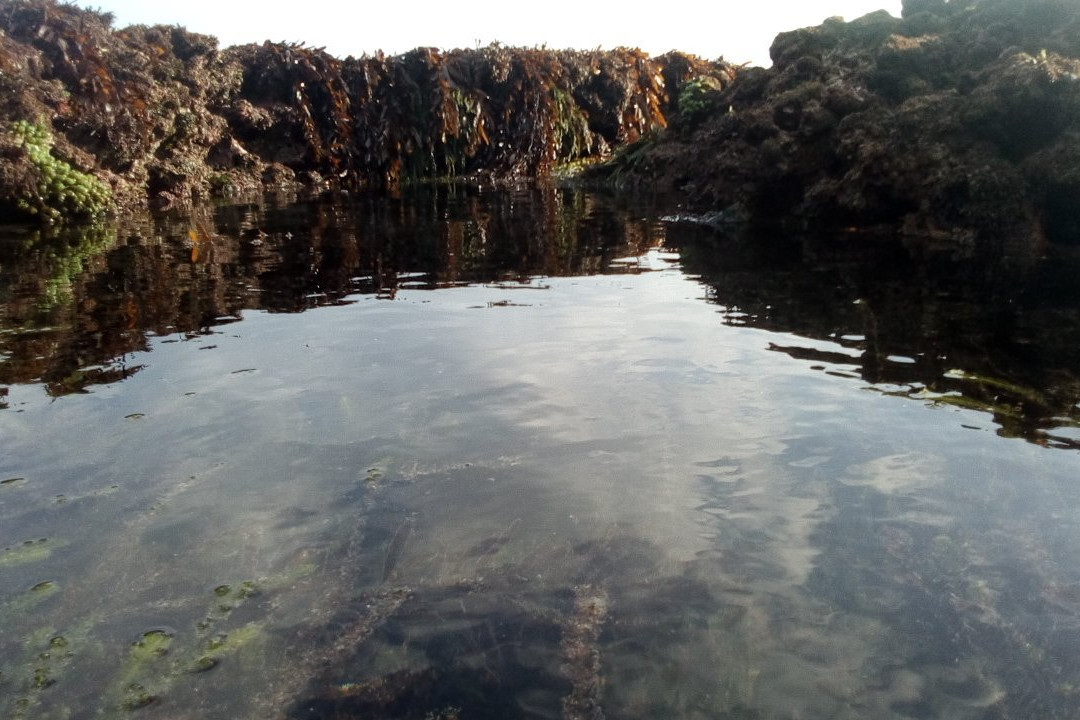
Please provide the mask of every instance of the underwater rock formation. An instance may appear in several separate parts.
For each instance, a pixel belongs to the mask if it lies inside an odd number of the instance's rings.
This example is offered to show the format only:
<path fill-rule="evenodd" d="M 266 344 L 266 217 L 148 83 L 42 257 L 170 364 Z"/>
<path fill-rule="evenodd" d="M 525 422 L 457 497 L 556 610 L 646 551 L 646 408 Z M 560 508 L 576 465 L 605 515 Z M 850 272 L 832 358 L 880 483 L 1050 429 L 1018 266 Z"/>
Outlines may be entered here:
<path fill-rule="evenodd" d="M 8 217 L 28 216 L 31 205 L 46 219 L 79 214 L 44 202 L 51 196 L 68 198 L 66 187 L 51 188 L 35 164 L 33 148 L 13 128 L 21 122 L 47 141 L 66 179 L 92 177 L 109 187 L 118 205 L 147 202 L 165 206 L 197 197 L 292 185 L 394 190 L 402 182 L 428 178 L 482 174 L 500 178 L 551 174 L 559 165 L 603 157 L 613 147 L 663 127 L 683 85 L 704 77 L 713 88 L 729 85 L 737 68 L 675 52 L 653 59 L 638 50 L 581 51 L 511 48 L 499 45 L 446 52 L 424 47 L 402 55 L 336 59 L 320 49 L 268 42 L 219 50 L 216 38 L 165 26 L 113 29 L 111 15 L 48 0 L 13 0 L 0 6 L 0 206 Z"/>
<path fill-rule="evenodd" d="M 1036 247 L 1044 241 L 1073 244 L 1080 241 L 1080 4 L 1063 0 L 905 0 L 901 19 L 882 11 L 848 22 L 834 17 L 819 26 L 778 34 L 770 50 L 773 67 L 744 69 L 725 89 L 698 91 L 692 108 L 684 108 L 657 141 L 630 148 L 597 173 L 622 184 L 656 186 L 678 190 L 692 204 L 733 209 L 750 220 L 780 220 L 799 229 L 892 225 L 934 244 L 964 248 L 990 238 L 1017 240 Z"/>

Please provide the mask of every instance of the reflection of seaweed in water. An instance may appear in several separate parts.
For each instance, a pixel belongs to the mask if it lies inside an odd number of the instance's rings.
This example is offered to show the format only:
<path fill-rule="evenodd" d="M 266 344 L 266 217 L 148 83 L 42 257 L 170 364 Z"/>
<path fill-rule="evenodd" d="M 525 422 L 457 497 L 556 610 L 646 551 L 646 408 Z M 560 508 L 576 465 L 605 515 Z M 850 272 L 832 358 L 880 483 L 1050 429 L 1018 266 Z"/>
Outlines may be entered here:
<path fill-rule="evenodd" d="M 92 271 L 100 272 L 107 262 L 108 253 L 116 246 L 117 227 L 104 223 L 62 228 L 49 236 L 38 229 L 23 237 L 11 237 L 0 260 L 0 315 L 5 329 L 14 330 L 0 347 L 5 352 L 0 357 L 0 380 L 20 381 L 29 376 L 46 382 L 48 394 L 56 396 L 81 391 L 90 385 L 114 382 L 130 376 L 140 369 L 109 357 L 80 366 L 77 361 L 60 362 L 49 366 L 53 356 L 67 352 L 86 354 L 87 346 L 101 343 L 101 337 L 88 339 L 78 336 L 78 302 L 82 284 Z M 63 339 L 77 339 L 83 347 L 69 348 Z"/>
<path fill-rule="evenodd" d="M 1079 342 L 1080 297 L 1074 283 L 1080 256 L 1058 247 L 1047 257 L 1028 256 L 1014 249 L 985 248 L 978 258 L 931 257 L 889 235 L 806 237 L 779 236 L 765 231 L 721 232 L 679 222 L 669 229 L 669 239 L 679 247 L 685 271 L 702 277 L 710 301 L 722 306 L 725 322 L 811 338 L 810 348 L 788 338 L 770 348 L 812 363 L 814 368 L 836 376 L 865 380 L 887 394 L 911 398 L 944 409 L 973 410 L 988 414 L 1001 436 L 1018 437 L 1044 446 L 1077 449 L 1080 445 L 1080 367 L 1074 350 Z"/>
<path fill-rule="evenodd" d="M 115 225 L 96 223 L 63 228 L 59 231 L 34 230 L 22 239 L 22 247 L 15 258 L 1 258 L 0 267 L 15 265 L 19 271 L 18 275 L 8 278 L 0 288 L 6 290 L 0 299 L 5 305 L 18 302 L 23 298 L 33 298 L 36 317 L 25 317 L 23 321 L 35 326 L 47 314 L 73 301 L 72 286 L 87 269 L 93 260 L 101 256 L 116 243 L 117 233 Z M 24 263 L 33 263 L 35 270 L 27 273 Z"/>
<path fill-rule="evenodd" d="M 542 275 L 573 275 L 606 271 L 616 257 L 641 253 L 663 239 L 662 230 L 597 195 L 540 184 L 494 193 L 462 185 L 417 187 L 397 198 L 363 197 L 302 204 L 278 204 L 271 199 L 208 210 L 137 217 L 122 227 L 88 226 L 73 229 L 51 241 L 36 241 L 26 248 L 19 237 L 0 238 L 0 329 L 17 331 L 0 337 L 0 383 L 47 382 L 49 394 L 57 396 L 124 379 L 140 369 L 124 356 L 148 348 L 152 335 L 210 333 L 211 328 L 239 318 L 245 308 L 292 313 L 345 302 L 358 291 L 394 299 L 399 289 L 434 289 L 480 282 L 516 282 Z M 128 241 L 116 244 L 117 234 Z"/>

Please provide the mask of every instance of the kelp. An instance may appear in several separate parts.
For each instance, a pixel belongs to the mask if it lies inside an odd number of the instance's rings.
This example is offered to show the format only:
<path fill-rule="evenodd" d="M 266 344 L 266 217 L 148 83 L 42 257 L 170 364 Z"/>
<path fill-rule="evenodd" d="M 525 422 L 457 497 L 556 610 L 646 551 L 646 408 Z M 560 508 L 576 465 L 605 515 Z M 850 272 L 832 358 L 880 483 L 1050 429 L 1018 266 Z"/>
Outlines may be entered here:
<path fill-rule="evenodd" d="M 280 131 L 260 137 L 260 131 L 267 129 L 256 123 L 240 136 L 243 141 L 288 147 L 294 143 L 303 149 L 297 158 L 288 158 L 294 163 L 301 162 L 330 171 L 337 171 L 350 167 L 352 127 L 349 99 L 339 61 L 323 52 L 295 44 L 273 44 L 268 42 L 260 46 L 249 46 L 236 50 L 244 70 L 240 94 L 245 101 L 269 114 L 271 124 Z"/>
<path fill-rule="evenodd" d="M 319 50 L 307 50 L 303 64 L 324 67 L 329 74 L 315 80 L 315 86 L 347 87 L 347 98 L 317 108 L 323 117 L 335 117 L 336 127 L 342 127 L 341 110 L 353 113 L 354 165 L 325 163 L 318 170 L 348 178 L 363 187 L 396 188 L 404 181 L 482 173 L 502 177 L 550 175 L 557 166 L 581 158 L 600 157 L 614 146 L 666 125 L 665 112 L 674 97 L 665 82 L 663 61 L 651 59 L 639 50 L 594 51 L 590 52 L 516 48 L 493 44 L 483 48 L 445 52 L 425 47 L 392 58 L 379 54 L 344 61 L 339 68 L 311 60 L 328 57 Z M 716 65 L 684 59 L 684 75 L 673 76 L 679 84 L 702 71 L 728 73 L 726 64 Z M 341 150 L 323 142 L 309 130 L 307 154 L 313 158 L 333 157 Z M 265 45 L 261 58 L 266 61 L 275 46 Z M 349 134 L 340 129 L 332 137 L 341 138 Z"/>
<path fill-rule="evenodd" d="M 134 26 L 114 31 L 109 15 L 47 0 L 12 0 L 0 6 L 0 86 L 6 97 L 0 105 L 0 123 L 49 119 L 58 157 L 110 184 L 122 201 L 140 196 L 162 206 L 205 194 L 239 192 L 268 185 L 389 189 L 420 180 L 464 176 L 507 178 L 550 175 L 561 167 L 607 157 L 614 148 L 665 128 L 685 85 L 705 77 L 709 87 L 727 87 L 738 69 L 722 61 L 710 62 L 676 52 L 653 59 L 638 49 L 580 51 L 509 47 L 499 44 L 471 49 L 420 48 L 394 57 L 379 53 L 341 60 L 304 44 L 266 42 L 219 51 L 214 38 L 167 26 Z M 25 182 L 17 172 L 0 176 L 0 195 L 17 196 Z"/>

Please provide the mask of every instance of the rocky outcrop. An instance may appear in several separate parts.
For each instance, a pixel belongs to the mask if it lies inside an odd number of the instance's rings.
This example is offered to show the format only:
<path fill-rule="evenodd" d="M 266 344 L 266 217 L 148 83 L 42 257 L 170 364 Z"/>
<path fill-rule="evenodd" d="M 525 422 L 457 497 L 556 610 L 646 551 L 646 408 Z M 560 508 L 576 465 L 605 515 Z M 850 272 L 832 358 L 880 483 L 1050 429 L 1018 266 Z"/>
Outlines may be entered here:
<path fill-rule="evenodd" d="M 0 6 L 0 210 L 13 217 L 33 208 L 40 217 L 92 215 L 96 208 L 71 200 L 70 182 L 95 188 L 85 175 L 107 185 L 120 202 L 150 202 L 166 205 L 196 197 L 291 184 L 386 189 L 412 179 L 485 173 L 496 177 L 549 174 L 560 164 L 601 157 L 613 147 L 664 126 L 682 85 L 701 77 L 722 88 L 734 78 L 735 67 L 673 52 L 655 59 L 633 49 L 588 52 L 492 47 L 444 52 L 422 48 L 403 55 L 337 59 L 317 48 L 271 43 L 218 50 L 216 39 L 174 27 L 131 27 L 114 31 L 109 15 L 47 0 L 11 0 Z M 24 138 L 29 134 L 36 142 L 34 154 Z M 13 133 L 17 121 L 30 130 Z"/>
<path fill-rule="evenodd" d="M 782 223 L 799 229 L 888 226 L 938 245 L 970 250 L 992 237 L 1027 243 L 1080 243 L 1080 6 L 1070 0 L 906 0 L 901 19 L 880 11 L 847 23 L 839 19 L 778 35 L 771 49 L 773 68 L 738 68 L 677 53 L 651 58 L 636 50 L 580 52 L 492 47 L 444 52 L 422 48 L 403 55 L 337 59 L 318 49 L 271 43 L 218 50 L 216 39 L 172 27 L 112 28 L 110 16 L 47 0 L 13 0 L 0 6 L 0 206 L 5 217 L 78 217 L 100 213 L 102 187 L 119 202 L 168 205 L 195 197 L 285 186 L 391 189 L 414 179 L 468 175 L 503 177 L 548 175 L 561 165 L 616 155 L 595 174 L 619 184 L 669 189 L 718 218 Z"/>
<path fill-rule="evenodd" d="M 909 235 L 961 248 L 1002 237 L 1036 245 L 1041 242 L 1080 243 L 1080 4 L 1065 0 L 905 0 L 901 19 L 880 11 L 847 23 L 833 18 L 818 26 L 780 34 L 771 46 L 772 69 L 745 69 L 728 88 L 701 93 L 690 112 L 684 108 L 657 140 L 629 148 L 599 173 L 622 183 L 675 189 L 691 202 L 755 221 L 779 221 L 801 229 L 883 225 L 902 227 Z"/>

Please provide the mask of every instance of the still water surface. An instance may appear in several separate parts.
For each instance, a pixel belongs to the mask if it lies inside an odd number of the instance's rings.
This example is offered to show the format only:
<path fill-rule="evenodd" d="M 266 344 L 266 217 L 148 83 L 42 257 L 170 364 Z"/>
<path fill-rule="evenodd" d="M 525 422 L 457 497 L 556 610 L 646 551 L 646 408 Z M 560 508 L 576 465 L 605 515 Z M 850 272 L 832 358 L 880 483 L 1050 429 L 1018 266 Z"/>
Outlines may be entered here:
<path fill-rule="evenodd" d="M 0 256 L 0 716 L 15 718 L 1080 718 L 1080 486 L 1077 482 L 1077 295 L 1066 278 L 1077 263 L 1063 250 L 1046 259 L 1006 253 L 985 262 L 929 253 L 882 238 L 731 238 L 651 209 L 581 192 L 532 187 L 511 191 L 429 188 L 401 198 L 293 204 L 285 199 L 134 220 L 117 228 L 44 243 L 10 232 Z"/>

